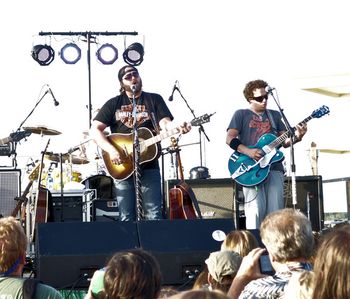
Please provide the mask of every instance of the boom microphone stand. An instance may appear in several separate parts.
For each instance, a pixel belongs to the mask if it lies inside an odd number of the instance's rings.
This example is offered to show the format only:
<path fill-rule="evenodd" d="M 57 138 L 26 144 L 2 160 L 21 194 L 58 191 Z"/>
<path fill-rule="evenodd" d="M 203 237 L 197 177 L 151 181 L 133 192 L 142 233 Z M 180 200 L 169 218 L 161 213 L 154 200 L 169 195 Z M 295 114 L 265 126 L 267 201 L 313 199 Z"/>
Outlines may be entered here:
<path fill-rule="evenodd" d="M 200 124 L 198 129 L 199 133 L 199 137 L 200 155 L 200 166 L 203 166 L 203 162 L 202 164 L 203 158 L 203 146 L 202 139 L 202 135 L 203 133 L 209 143 L 210 141 L 210 140 L 207 135 L 202 124 Z M 184 101 L 187 106 L 191 112 L 194 118 L 196 118 L 196 116 L 193 109 L 190 107 L 187 101 L 182 94 L 178 86 L 176 89 L 179 93 L 181 97 Z"/>
<path fill-rule="evenodd" d="M 296 183 L 296 170 L 294 152 L 295 132 L 293 131 L 295 131 L 291 126 L 286 117 L 283 110 L 280 105 L 277 92 L 276 92 L 275 88 L 271 88 L 268 86 L 266 92 L 267 90 L 268 94 L 272 96 L 279 110 L 283 120 L 286 126 L 288 134 L 291 139 L 290 150 L 290 158 L 291 156 L 290 163 L 291 170 L 292 194 L 292 203 L 295 210 L 297 204 Z"/>

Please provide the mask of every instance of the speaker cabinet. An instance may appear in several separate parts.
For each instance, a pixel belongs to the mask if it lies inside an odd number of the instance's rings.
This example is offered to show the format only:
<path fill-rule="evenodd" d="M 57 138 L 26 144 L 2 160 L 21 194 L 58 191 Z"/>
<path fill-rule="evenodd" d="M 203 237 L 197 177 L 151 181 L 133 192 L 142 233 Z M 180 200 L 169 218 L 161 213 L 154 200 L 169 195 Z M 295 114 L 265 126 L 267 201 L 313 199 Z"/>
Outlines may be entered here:
<path fill-rule="evenodd" d="M 200 210 L 202 214 L 203 218 L 226 218 L 233 219 L 234 217 L 233 203 L 234 195 L 234 183 L 232 179 L 228 178 L 222 179 L 202 179 L 184 180 L 192 189 L 198 202 Z M 167 180 L 166 183 L 166 188 L 167 202 L 169 207 L 169 190 L 179 183 L 179 180 Z"/>
<path fill-rule="evenodd" d="M 16 197 L 20 196 L 21 191 L 20 188 L 20 181 L 21 171 L 18 169 L 9 169 L 11 170 L 4 169 L 0 169 L 0 215 L 4 217 L 11 215 L 17 204 Z"/>
<path fill-rule="evenodd" d="M 35 244 L 37 278 L 41 281 L 54 287 L 60 289 L 75 287 L 88 287 L 89 281 L 94 271 L 104 266 L 108 260 L 115 252 L 139 247 L 136 222 L 80 222 L 52 222 L 50 223 L 38 223 L 36 229 L 36 235 L 38 238 Z"/>
<path fill-rule="evenodd" d="M 62 221 L 67 222 L 72 222 L 77 221 L 81 222 L 83 219 L 83 195 L 82 191 L 74 192 L 76 191 L 66 192 L 66 190 L 63 194 L 63 200 L 60 192 L 51 192 L 52 196 L 53 211 L 54 217 L 52 221 L 58 222 Z M 63 210 L 62 208 L 63 205 Z"/>
<path fill-rule="evenodd" d="M 324 215 L 323 200 L 322 177 L 320 176 L 296 176 L 296 203 L 295 208 L 302 211 L 310 220 L 312 224 L 312 229 L 315 231 L 321 231 L 324 227 Z M 285 203 L 286 207 L 294 208 L 292 193 L 292 181 L 291 177 L 286 177 L 284 183 L 284 193 Z"/>
<path fill-rule="evenodd" d="M 205 260 L 211 252 L 220 250 L 221 242 L 214 240 L 220 230 L 226 234 L 235 229 L 234 223 L 232 219 L 205 219 L 183 220 L 177 220 L 142 221 L 138 223 L 138 230 L 141 247 L 154 255 L 158 261 L 163 275 L 164 284 L 182 284 L 189 281 L 189 275 L 202 270 L 205 264 Z"/>
<path fill-rule="evenodd" d="M 324 216 L 323 201 L 322 176 L 296 176 L 296 205 L 293 204 L 292 183 L 291 177 L 285 177 L 284 182 L 284 193 L 285 207 L 290 208 L 295 208 L 303 212 L 310 220 L 314 231 L 321 231 L 324 227 Z M 235 194 L 236 204 L 235 210 L 237 219 L 242 219 L 242 210 L 244 210 L 244 198 L 242 188 L 242 186 L 236 184 Z M 238 228 L 243 229 L 245 228 L 245 222 L 240 220 Z"/>
<path fill-rule="evenodd" d="M 95 221 L 114 221 L 119 220 L 119 211 L 117 201 L 112 199 L 97 199 L 92 202 L 92 220 Z"/>

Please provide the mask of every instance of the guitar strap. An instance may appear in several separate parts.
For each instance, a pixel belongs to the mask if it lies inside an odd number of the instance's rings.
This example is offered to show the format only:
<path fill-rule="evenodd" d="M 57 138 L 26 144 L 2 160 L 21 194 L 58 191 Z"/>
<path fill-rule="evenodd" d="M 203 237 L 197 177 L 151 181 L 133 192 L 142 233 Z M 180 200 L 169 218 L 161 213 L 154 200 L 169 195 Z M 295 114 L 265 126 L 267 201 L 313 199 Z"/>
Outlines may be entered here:
<path fill-rule="evenodd" d="M 266 109 L 266 113 L 271 125 L 273 130 L 274 130 L 276 135 L 278 135 L 278 132 L 275 121 L 270 110 L 268 109 Z"/>

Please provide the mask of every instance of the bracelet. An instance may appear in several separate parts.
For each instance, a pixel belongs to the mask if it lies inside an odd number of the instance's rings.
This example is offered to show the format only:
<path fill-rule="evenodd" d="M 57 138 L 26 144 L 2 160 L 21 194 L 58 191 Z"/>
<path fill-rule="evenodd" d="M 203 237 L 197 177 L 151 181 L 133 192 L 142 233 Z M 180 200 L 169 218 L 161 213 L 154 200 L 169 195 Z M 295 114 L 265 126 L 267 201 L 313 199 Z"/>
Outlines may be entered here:
<path fill-rule="evenodd" d="M 229 145 L 231 149 L 236 150 L 237 150 L 239 145 L 243 143 L 237 138 L 233 138 L 230 142 L 230 144 Z"/>

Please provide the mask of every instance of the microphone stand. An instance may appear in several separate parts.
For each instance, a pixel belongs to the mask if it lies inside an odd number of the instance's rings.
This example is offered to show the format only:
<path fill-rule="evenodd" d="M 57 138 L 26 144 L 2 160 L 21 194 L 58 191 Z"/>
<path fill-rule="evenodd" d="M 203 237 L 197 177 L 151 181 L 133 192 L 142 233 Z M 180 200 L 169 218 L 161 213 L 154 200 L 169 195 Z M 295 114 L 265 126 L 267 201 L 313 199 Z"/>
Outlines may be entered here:
<path fill-rule="evenodd" d="M 292 192 L 292 204 L 295 210 L 297 203 L 297 196 L 296 189 L 297 191 L 296 184 L 296 171 L 295 160 L 294 151 L 295 133 L 293 128 L 292 128 L 285 115 L 284 112 L 279 103 L 278 95 L 275 96 L 272 90 L 268 92 L 273 98 L 279 110 L 283 120 L 285 124 L 291 140 L 290 149 L 290 154 L 291 160 L 290 158 L 291 176 L 291 180 L 292 186 L 291 184 Z"/>
<path fill-rule="evenodd" d="M 203 152 L 202 145 L 202 135 L 203 133 L 209 143 L 210 141 L 210 140 L 207 135 L 202 124 L 200 124 L 198 130 L 199 134 L 199 138 L 200 154 L 200 166 L 203 166 L 203 162 L 202 164 L 203 159 L 202 152 Z M 187 101 L 182 94 L 179 88 L 176 88 L 176 89 L 179 93 L 181 97 L 184 101 L 191 112 L 194 118 L 196 118 L 196 116 L 193 109 L 190 107 Z"/>
<path fill-rule="evenodd" d="M 136 86 L 133 85 L 132 88 L 133 96 L 132 103 L 133 109 L 132 107 L 133 129 L 133 140 L 134 172 L 134 185 L 135 189 L 136 207 L 136 211 L 137 221 L 142 220 L 144 217 L 142 202 L 141 183 L 140 157 L 140 146 L 137 128 L 137 106 L 135 96 L 135 90 Z"/>

